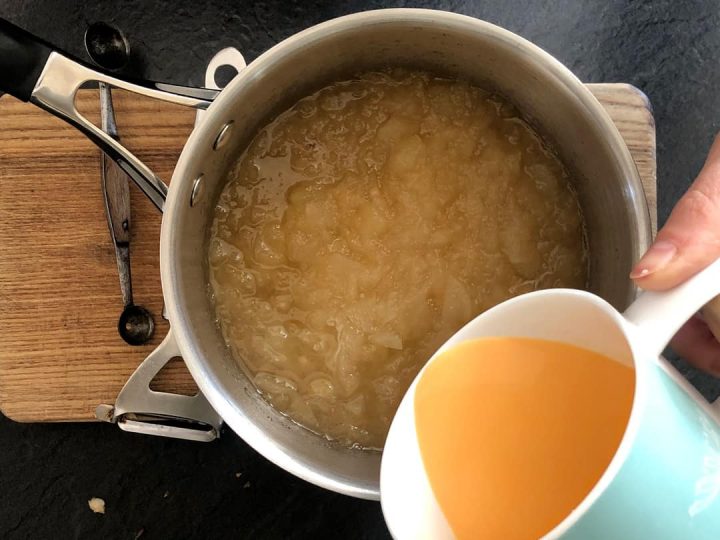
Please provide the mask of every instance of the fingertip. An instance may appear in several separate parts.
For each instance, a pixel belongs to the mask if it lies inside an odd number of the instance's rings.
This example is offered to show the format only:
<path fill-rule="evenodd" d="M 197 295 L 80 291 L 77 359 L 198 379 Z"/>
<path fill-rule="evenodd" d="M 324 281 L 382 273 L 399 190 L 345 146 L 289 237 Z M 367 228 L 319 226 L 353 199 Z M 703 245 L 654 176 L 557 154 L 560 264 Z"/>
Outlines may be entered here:
<path fill-rule="evenodd" d="M 684 264 L 673 264 L 664 269 L 653 272 L 648 272 L 644 274 L 640 273 L 632 272 L 630 276 L 633 281 L 639 288 L 649 291 L 665 291 L 673 288 L 681 284 L 691 277 L 696 273 L 694 267 Z"/>
<path fill-rule="evenodd" d="M 672 277 L 666 277 L 661 273 L 655 274 L 635 275 L 631 273 L 630 277 L 639 288 L 649 291 L 663 291 L 672 288 L 677 284 L 675 279 Z"/>
<path fill-rule="evenodd" d="M 703 169 L 689 190 L 677 203 L 664 226 L 658 233 L 656 240 L 632 270 L 630 276 L 640 288 L 651 290 L 665 290 L 676 286 L 688 279 L 720 256 L 720 165 L 720 137 L 716 137 Z"/>
<path fill-rule="evenodd" d="M 649 277 L 660 272 L 673 262 L 678 252 L 678 249 L 675 243 L 667 240 L 657 240 L 643 256 L 633 269 L 630 275 L 631 279 L 640 279 Z"/>

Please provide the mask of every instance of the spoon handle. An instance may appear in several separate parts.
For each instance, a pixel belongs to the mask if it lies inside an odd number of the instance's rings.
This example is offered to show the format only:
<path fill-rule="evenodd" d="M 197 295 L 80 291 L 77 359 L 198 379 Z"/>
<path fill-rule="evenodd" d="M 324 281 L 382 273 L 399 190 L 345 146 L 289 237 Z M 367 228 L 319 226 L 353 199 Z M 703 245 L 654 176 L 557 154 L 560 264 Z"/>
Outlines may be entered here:
<path fill-rule="evenodd" d="M 660 355 L 672 337 L 683 324 L 695 313 L 714 298 L 720 294 L 720 259 L 715 262 L 682 284 L 670 290 L 661 292 L 644 292 L 638 298 L 624 313 L 625 318 L 636 327 L 640 333 L 647 351 Z"/>
<path fill-rule="evenodd" d="M 105 204 L 106 216 L 114 247 L 121 289 L 123 304 L 126 308 L 133 303 L 130 257 L 131 215 L 129 184 L 129 179 L 116 163 L 102 153 L 101 158 L 101 185 Z M 111 89 L 104 83 L 100 83 L 101 122 L 103 131 L 115 139 L 119 141 L 114 112 Z"/>

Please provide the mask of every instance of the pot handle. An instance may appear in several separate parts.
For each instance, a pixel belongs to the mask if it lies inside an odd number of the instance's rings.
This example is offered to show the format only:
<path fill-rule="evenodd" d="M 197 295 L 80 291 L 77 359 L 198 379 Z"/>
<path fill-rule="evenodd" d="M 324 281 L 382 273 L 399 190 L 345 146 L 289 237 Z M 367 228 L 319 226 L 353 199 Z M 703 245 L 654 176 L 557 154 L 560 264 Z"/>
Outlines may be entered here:
<path fill-rule="evenodd" d="M 3 75 L 0 83 L 2 90 L 24 101 L 29 100 L 36 82 L 51 52 L 51 47 L 23 30 L 0 18 L 0 71 Z"/>
<path fill-rule="evenodd" d="M 205 75 L 205 88 L 218 90 L 222 90 L 216 80 L 217 71 L 224 66 L 230 66 L 235 69 L 238 73 L 247 66 L 246 62 L 241 52 L 237 49 L 233 47 L 227 47 L 215 54 L 209 63 Z M 196 114 L 195 127 L 199 124 L 207 113 L 207 110 L 198 110 Z"/>
<path fill-rule="evenodd" d="M 192 397 L 152 391 L 148 385 L 171 358 L 181 356 L 179 350 L 170 330 L 164 341 L 148 356 L 132 375 L 117 397 L 115 406 L 101 405 L 96 408 L 96 417 L 100 420 L 117 423 L 121 429 L 146 434 L 209 442 L 218 436 L 222 420 L 215 412 L 201 392 Z M 218 52 L 211 60 L 206 71 L 205 80 L 206 87 L 221 90 L 215 81 L 216 71 L 222 66 L 229 65 L 235 68 L 238 72 L 246 66 L 243 56 L 236 48 L 228 47 Z M 176 425 L 181 417 L 185 426 L 167 425 L 167 418 L 173 419 Z M 205 111 L 198 110 L 195 126 L 201 122 Z M 163 317 L 167 318 L 163 308 Z"/>
<path fill-rule="evenodd" d="M 23 101 L 28 101 L 48 111 L 74 126 L 82 132 L 125 171 L 161 212 L 167 195 L 167 186 L 140 160 L 115 140 L 80 114 L 75 107 L 75 97 L 78 90 L 83 84 L 91 81 L 100 82 L 149 97 L 199 109 L 206 109 L 217 95 L 218 91 L 204 88 L 200 89 L 146 81 L 133 81 L 119 79 L 101 70 L 93 68 L 59 51 L 37 37 L 0 18 L 0 93 L 6 92 Z"/>
<path fill-rule="evenodd" d="M 99 405 L 95 410 L 96 417 L 100 420 L 118 424 L 120 428 L 126 431 L 195 441 L 208 442 L 218 438 L 222 420 L 201 392 L 190 396 L 154 391 L 149 386 L 152 380 L 171 359 L 181 355 L 171 329 L 163 341 L 143 362 L 130 377 L 116 399 L 115 406 Z"/>
<path fill-rule="evenodd" d="M 170 330 L 164 341 L 147 357 L 131 376 L 117 397 L 115 406 L 101 405 L 96 408 L 96 416 L 99 420 L 117 423 L 121 429 L 139 433 L 200 441 L 210 441 L 219 436 L 222 419 L 212 408 L 200 391 L 193 397 L 152 391 L 149 387 L 151 381 L 170 359 L 181 356 L 179 350 Z M 243 56 L 236 48 L 228 47 L 218 52 L 211 60 L 206 71 L 205 80 L 206 87 L 221 90 L 215 81 L 216 71 L 222 66 L 229 65 L 235 68 L 238 72 L 246 66 Z M 204 110 L 198 110 L 195 126 L 202 121 Z M 172 419 L 174 424 L 181 422 L 186 425 L 168 425 L 167 419 Z M 163 317 L 167 318 L 163 308 Z"/>

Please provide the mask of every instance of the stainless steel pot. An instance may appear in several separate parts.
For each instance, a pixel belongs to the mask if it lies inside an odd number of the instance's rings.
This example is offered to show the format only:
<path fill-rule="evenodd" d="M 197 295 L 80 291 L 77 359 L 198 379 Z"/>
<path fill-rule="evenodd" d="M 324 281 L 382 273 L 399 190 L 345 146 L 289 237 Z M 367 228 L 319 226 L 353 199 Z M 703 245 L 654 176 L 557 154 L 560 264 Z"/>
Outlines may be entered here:
<path fill-rule="evenodd" d="M 158 98 L 204 109 L 214 96 L 210 93 L 167 86 L 129 84 L 74 63 L 29 38 L 6 24 L 0 27 L 0 57 L 20 53 L 22 62 L 0 59 L 2 89 L 34 102 L 80 127 L 121 165 L 163 211 L 160 253 L 163 292 L 173 333 L 156 354 L 164 357 L 179 351 L 205 397 L 227 424 L 251 446 L 282 468 L 317 485 L 351 496 L 378 499 L 379 454 L 337 447 L 294 424 L 271 408 L 258 394 L 229 353 L 216 326 L 207 293 L 208 273 L 205 252 L 213 210 L 229 168 L 261 127 L 295 101 L 331 81 L 362 71 L 389 65 L 405 65 L 431 70 L 446 76 L 459 77 L 498 91 L 515 103 L 554 146 L 575 175 L 577 192 L 586 218 L 590 248 L 590 289 L 622 310 L 636 292 L 627 278 L 631 265 L 649 245 L 651 234 L 647 207 L 636 167 L 619 133 L 600 104 L 574 75 L 550 55 L 511 32 L 472 18 L 444 12 L 414 9 L 394 9 L 361 13 L 326 22 L 283 41 L 250 64 L 219 95 L 209 107 L 202 123 L 193 131 L 178 162 L 166 200 L 164 185 L 135 157 L 80 118 L 72 105 L 72 97 L 82 80 L 98 80 Z"/>

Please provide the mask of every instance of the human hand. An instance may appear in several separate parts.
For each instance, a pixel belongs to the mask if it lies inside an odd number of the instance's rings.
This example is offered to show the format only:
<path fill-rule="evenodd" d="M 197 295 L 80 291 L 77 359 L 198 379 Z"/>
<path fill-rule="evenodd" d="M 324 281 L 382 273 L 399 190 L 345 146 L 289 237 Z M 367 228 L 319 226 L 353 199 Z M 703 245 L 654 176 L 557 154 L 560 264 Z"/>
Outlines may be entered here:
<path fill-rule="evenodd" d="M 704 165 L 698 176 L 685 194 L 677 203 L 663 228 L 658 232 L 655 242 L 632 270 L 630 276 L 642 289 L 659 291 L 671 288 L 683 282 L 720 257 L 720 135 L 715 139 Z M 720 296 L 686 323 L 669 343 L 674 351 L 697 367 L 719 378 L 720 376 Z"/>

